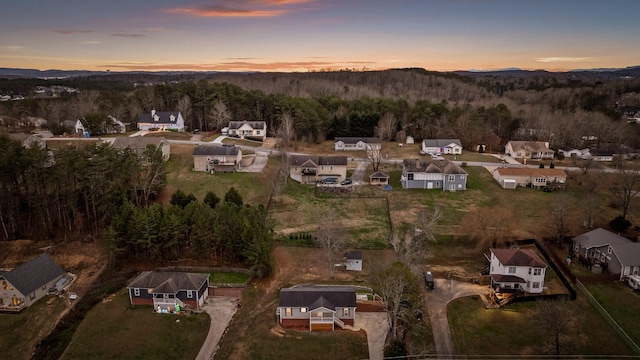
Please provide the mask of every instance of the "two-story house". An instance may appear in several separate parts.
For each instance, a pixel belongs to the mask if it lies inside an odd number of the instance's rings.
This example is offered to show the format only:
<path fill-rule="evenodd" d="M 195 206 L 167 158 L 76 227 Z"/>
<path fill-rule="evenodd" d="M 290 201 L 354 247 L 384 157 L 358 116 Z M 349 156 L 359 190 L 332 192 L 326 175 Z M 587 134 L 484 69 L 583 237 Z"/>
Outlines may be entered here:
<path fill-rule="evenodd" d="M 492 288 L 499 292 L 525 291 L 534 294 L 542 293 L 544 288 L 544 281 L 547 265 L 533 250 L 529 249 L 507 248 L 509 249 L 489 249 L 489 253 L 485 255 L 490 264 L 490 275 Z"/>
<path fill-rule="evenodd" d="M 516 159 L 553 159 L 555 152 L 549 148 L 549 143 L 540 141 L 509 141 L 505 146 L 505 154 Z"/>
<path fill-rule="evenodd" d="M 139 130 L 174 130 L 180 132 L 185 132 L 184 120 L 180 112 L 176 111 L 168 111 L 160 112 L 162 111 L 151 110 L 151 114 L 140 114 L 137 126 Z"/>
<path fill-rule="evenodd" d="M 281 289 L 277 311 L 278 323 L 282 328 L 294 328 L 312 331 L 316 330 L 333 331 L 336 325 L 342 328 L 346 325 L 354 326 L 356 311 L 356 295 L 355 288 L 348 286 L 316 285 L 299 285 Z"/>
<path fill-rule="evenodd" d="M 264 141 L 267 135 L 267 126 L 265 121 L 230 121 L 227 130 L 229 136 L 233 137 L 237 137 L 243 139 L 248 139 Z"/>
<path fill-rule="evenodd" d="M 197 145 L 194 149 L 192 154 L 194 165 L 194 170 L 214 173 L 215 172 L 234 172 L 240 169 L 242 157 L 242 150 L 237 146 Z"/>
<path fill-rule="evenodd" d="M 346 178 L 347 170 L 347 156 L 329 156 L 307 155 L 293 155 L 289 157 L 289 173 L 291 178 L 303 184 L 315 184 L 322 179 L 336 177 L 339 183 Z"/>
<path fill-rule="evenodd" d="M 406 189 L 440 189 L 450 191 L 465 190 L 467 181 L 468 174 L 459 166 L 444 158 L 432 159 L 404 159 L 403 164 L 401 180 L 402 187 Z"/>

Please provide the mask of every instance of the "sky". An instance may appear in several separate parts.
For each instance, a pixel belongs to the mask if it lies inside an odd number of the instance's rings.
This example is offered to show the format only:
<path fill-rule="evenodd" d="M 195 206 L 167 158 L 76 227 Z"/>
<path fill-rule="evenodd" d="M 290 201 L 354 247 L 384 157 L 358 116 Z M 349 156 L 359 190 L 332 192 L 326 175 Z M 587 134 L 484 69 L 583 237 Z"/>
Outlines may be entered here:
<path fill-rule="evenodd" d="M 418 67 L 434 71 L 520 69 L 559 71 L 575 69 L 616 68 L 640 65 L 640 0 L 137 0 L 3 0 L 0 9 L 0 67 L 37 69 L 135 71 L 185 70 L 208 71 L 266 71 L 299 72 L 346 69 L 359 70 Z"/>

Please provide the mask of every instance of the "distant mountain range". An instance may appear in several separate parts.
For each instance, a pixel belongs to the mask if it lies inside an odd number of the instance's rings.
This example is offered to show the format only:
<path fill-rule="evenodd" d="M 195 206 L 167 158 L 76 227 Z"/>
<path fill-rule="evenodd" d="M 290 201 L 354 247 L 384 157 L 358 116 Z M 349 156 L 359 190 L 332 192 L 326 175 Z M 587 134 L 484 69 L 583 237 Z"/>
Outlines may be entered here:
<path fill-rule="evenodd" d="M 498 70 L 485 71 L 476 69 L 455 71 L 453 73 L 474 77 L 491 76 L 522 77 L 533 77 L 537 76 L 546 77 L 560 76 L 561 77 L 585 77 L 609 79 L 627 77 L 635 78 L 640 77 L 640 66 L 631 66 L 633 67 L 619 68 L 579 69 L 563 72 L 552 72 L 544 70 L 524 70 L 517 68 L 509 68 Z M 10 68 L 0 68 L 0 78 L 39 78 L 44 79 L 94 76 L 109 75 L 143 74 L 165 76 L 170 76 L 196 74 L 202 75 L 219 73 L 221 72 L 192 71 L 158 71 L 154 72 L 146 71 L 126 71 L 122 72 L 100 71 L 76 70 L 45 70 Z"/>

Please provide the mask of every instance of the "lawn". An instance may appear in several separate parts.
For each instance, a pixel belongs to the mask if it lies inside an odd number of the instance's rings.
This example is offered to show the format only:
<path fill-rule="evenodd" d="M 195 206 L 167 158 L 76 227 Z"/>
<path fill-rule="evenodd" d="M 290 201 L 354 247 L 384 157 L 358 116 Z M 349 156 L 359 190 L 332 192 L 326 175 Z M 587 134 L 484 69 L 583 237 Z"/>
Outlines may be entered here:
<path fill-rule="evenodd" d="M 11 359 L 19 360 L 24 359 L 30 359 L 37 343 L 53 329 L 58 319 L 61 315 L 68 307 L 68 303 L 64 298 L 53 296 L 45 296 L 33 305 L 19 313 L 15 314 L 11 313 L 0 313 L 0 350 L 0 358 L 11 353 Z"/>
<path fill-rule="evenodd" d="M 220 283 L 233 283 L 244 284 L 249 278 L 250 274 L 246 273 L 234 272 L 219 272 L 215 273 L 211 273 L 209 276 L 209 284 Z"/>
<path fill-rule="evenodd" d="M 502 309 L 486 309 L 480 299 L 476 296 L 457 299 L 448 304 L 447 312 L 453 340 L 455 345 L 457 354 L 474 356 L 519 355 L 547 355 L 553 353 L 553 343 L 534 323 L 534 302 L 512 304 Z M 575 308 L 577 326 L 571 329 L 571 337 L 561 339 L 561 354 L 606 355 L 632 355 L 631 351 L 611 328 L 589 304 L 584 297 L 579 296 L 577 300 L 565 304 Z M 606 338 L 606 346 L 602 343 Z"/>
<path fill-rule="evenodd" d="M 206 313 L 187 316 L 179 316 L 153 313 L 151 306 L 130 306 L 127 292 L 123 289 L 96 306 L 88 313 L 78 328 L 61 359 L 194 359 L 198 353 L 207 335 L 210 323 L 210 318 Z"/>
<path fill-rule="evenodd" d="M 602 283 L 586 284 L 584 285 L 594 297 L 607 311 L 632 339 L 636 344 L 640 344 L 640 306 L 640 293 L 632 290 L 626 283 L 620 282 L 606 282 Z"/>

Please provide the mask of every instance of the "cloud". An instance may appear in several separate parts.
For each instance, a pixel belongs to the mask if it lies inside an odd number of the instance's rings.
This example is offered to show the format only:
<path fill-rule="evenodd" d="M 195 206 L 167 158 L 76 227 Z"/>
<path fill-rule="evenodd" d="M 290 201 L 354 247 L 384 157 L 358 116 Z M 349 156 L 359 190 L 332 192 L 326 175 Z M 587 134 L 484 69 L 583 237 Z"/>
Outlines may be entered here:
<path fill-rule="evenodd" d="M 63 30 L 59 29 L 57 30 L 53 30 L 53 32 L 60 34 L 66 35 L 77 34 L 83 34 L 92 33 L 95 31 L 89 30 Z"/>
<path fill-rule="evenodd" d="M 98 41 L 83 41 L 81 42 L 82 44 L 91 45 L 101 44 L 104 42 Z"/>
<path fill-rule="evenodd" d="M 282 7 L 289 5 L 298 5 L 308 3 L 314 0 L 219 0 L 212 4 L 188 7 L 177 7 L 164 10 L 170 13 L 183 13 L 194 16 L 201 17 L 275 17 L 289 12 L 292 10 Z"/>
<path fill-rule="evenodd" d="M 115 34 L 111 34 L 111 36 L 115 37 L 134 38 L 142 38 L 147 36 L 143 34 L 125 33 L 113 33 Z"/>
<path fill-rule="evenodd" d="M 340 63 L 325 61 L 308 61 L 286 62 L 275 62 L 261 63 L 242 61 L 225 62 L 206 64 L 168 64 L 129 62 L 100 65 L 100 67 L 111 69 L 121 69 L 122 71 L 133 70 L 156 71 L 166 70 L 183 71 L 289 71 L 312 70 L 335 68 L 345 68 L 373 64 L 372 62 L 362 61 L 340 62 Z"/>
<path fill-rule="evenodd" d="M 0 47 L 2 49 L 9 51 L 17 51 L 27 48 L 23 46 L 13 45 L 9 45 L 11 46 L 4 46 Z"/>
<path fill-rule="evenodd" d="M 536 58 L 533 60 L 540 62 L 546 63 L 565 62 L 587 62 L 596 61 L 597 59 L 593 57 L 544 57 L 540 58 Z"/>

